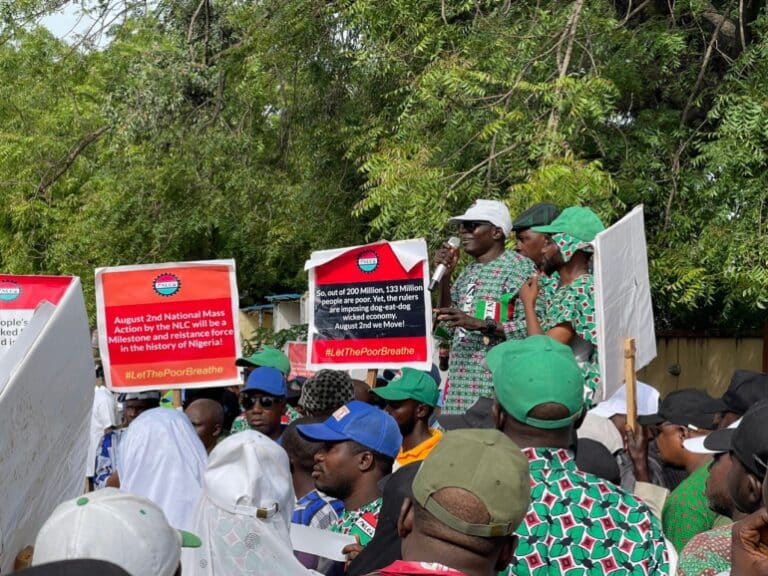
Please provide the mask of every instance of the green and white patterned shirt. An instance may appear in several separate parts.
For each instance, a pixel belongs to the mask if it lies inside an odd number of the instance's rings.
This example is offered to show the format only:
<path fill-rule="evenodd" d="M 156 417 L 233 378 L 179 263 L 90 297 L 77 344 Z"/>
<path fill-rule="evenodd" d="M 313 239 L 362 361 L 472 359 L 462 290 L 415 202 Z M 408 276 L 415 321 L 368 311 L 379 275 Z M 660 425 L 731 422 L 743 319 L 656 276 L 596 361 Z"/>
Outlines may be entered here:
<path fill-rule="evenodd" d="M 368 544 L 373 537 L 375 532 L 383 500 L 379 498 L 355 510 L 345 510 L 340 518 L 330 528 L 331 531 L 348 535 L 359 537 L 359 543 L 364 546 Z"/>
<path fill-rule="evenodd" d="M 451 300 L 453 306 L 476 318 L 493 318 L 502 326 L 507 339 L 526 338 L 527 332 L 523 308 L 518 299 L 518 293 L 521 286 L 534 272 L 533 261 L 512 250 L 505 250 L 497 259 L 486 263 L 473 262 L 463 269 L 451 287 Z M 442 412 L 446 414 L 463 414 L 481 396 L 493 396 L 491 373 L 483 366 L 487 351 L 499 341 L 486 341 L 482 333 L 458 328 L 453 331 L 446 397 Z"/>

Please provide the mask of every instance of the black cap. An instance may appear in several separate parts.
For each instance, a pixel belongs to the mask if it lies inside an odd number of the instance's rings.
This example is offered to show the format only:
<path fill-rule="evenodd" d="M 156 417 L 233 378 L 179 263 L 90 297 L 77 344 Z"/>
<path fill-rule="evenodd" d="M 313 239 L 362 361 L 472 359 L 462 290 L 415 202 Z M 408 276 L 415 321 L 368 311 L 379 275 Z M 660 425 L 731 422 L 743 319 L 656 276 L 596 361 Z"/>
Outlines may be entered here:
<path fill-rule="evenodd" d="M 696 389 L 684 389 L 672 392 L 659 402 L 659 408 L 656 414 L 638 417 L 638 422 L 642 425 L 652 425 L 666 422 L 695 429 L 713 430 L 713 414 L 706 411 L 713 399 L 706 392 Z"/>
<path fill-rule="evenodd" d="M 560 211 L 555 205 L 548 203 L 537 203 L 520 214 L 512 223 L 512 231 L 518 231 L 530 228 L 536 226 L 549 225 L 559 215 Z"/>
<path fill-rule="evenodd" d="M 446 415 L 441 415 L 438 419 L 439 425 L 446 430 L 464 429 L 469 428 L 491 429 L 495 427 L 491 410 L 493 403 L 493 399 L 486 397 L 479 397 L 471 407 L 464 414 Z"/>
<path fill-rule="evenodd" d="M 579 438 L 577 442 L 575 460 L 576 465 L 578 469 L 584 472 L 589 473 L 618 485 L 621 481 L 620 469 L 616 460 L 609 450 L 602 444 L 594 440 L 587 438 Z"/>
<path fill-rule="evenodd" d="M 73 560 L 66 560 L 32 566 L 23 570 L 24 574 L 30 576 L 130 576 L 128 572 L 116 565 L 106 561 L 91 559 L 75 559 Z"/>
<path fill-rule="evenodd" d="M 712 400 L 706 409 L 708 413 L 731 412 L 741 415 L 747 412 L 749 408 L 759 401 L 768 399 L 768 374 L 739 369 L 735 371 L 732 377 L 728 388 L 721 398 Z"/>
<path fill-rule="evenodd" d="M 731 438 L 730 449 L 748 471 L 760 479 L 763 479 L 766 473 L 766 463 L 768 459 L 768 402 L 760 402 L 748 410 L 744 415 L 738 427 L 734 430 Z"/>

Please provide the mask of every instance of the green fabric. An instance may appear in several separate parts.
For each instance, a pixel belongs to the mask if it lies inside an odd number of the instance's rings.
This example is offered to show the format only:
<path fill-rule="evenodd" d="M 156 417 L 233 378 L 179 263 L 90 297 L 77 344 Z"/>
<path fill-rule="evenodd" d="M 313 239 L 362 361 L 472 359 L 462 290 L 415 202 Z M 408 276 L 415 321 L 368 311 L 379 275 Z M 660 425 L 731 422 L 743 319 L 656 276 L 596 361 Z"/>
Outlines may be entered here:
<path fill-rule="evenodd" d="M 374 536 L 383 499 L 379 498 L 355 510 L 351 511 L 345 509 L 342 515 L 335 524 L 331 524 L 330 531 L 359 537 L 359 542 L 362 546 L 366 546 Z"/>
<path fill-rule="evenodd" d="M 705 495 L 705 487 L 709 472 L 708 466 L 704 465 L 700 467 L 687 477 L 668 497 L 662 511 L 662 521 L 665 534 L 679 552 L 696 535 L 712 528 L 717 516 L 715 512 L 709 509 Z"/>
<path fill-rule="evenodd" d="M 544 293 L 545 307 L 544 319 L 540 327 L 546 332 L 560 324 L 570 324 L 576 335 L 591 345 L 591 351 L 588 357 L 576 359 L 582 371 L 584 384 L 584 397 L 588 407 L 592 406 L 592 399 L 601 381 L 598 359 L 597 338 L 597 328 L 594 304 L 594 288 L 592 275 L 586 274 L 577 278 L 569 284 L 564 286 L 559 286 Z"/>
<path fill-rule="evenodd" d="M 542 226 L 535 226 L 530 229 L 536 232 L 552 234 L 559 233 L 566 233 L 584 242 L 592 242 L 597 234 L 606 228 L 600 219 L 591 209 L 583 207 L 569 207 L 564 210 L 551 224 Z"/>
<path fill-rule="evenodd" d="M 680 554 L 678 568 L 678 576 L 715 576 L 731 568 L 732 519 L 728 519 L 727 525 L 704 532 L 693 537 L 685 546 Z"/>
<path fill-rule="evenodd" d="M 540 428 L 550 429 L 561 428 L 572 422 L 574 416 L 579 415 L 584 404 L 582 372 L 569 347 L 545 335 L 535 335 L 522 340 L 514 340 L 502 343 L 492 349 L 487 356 L 487 364 L 493 374 L 493 383 L 496 396 L 506 411 L 519 421 Z M 555 421 L 541 421 L 528 417 L 529 412 L 538 405 L 554 402 L 564 405 L 569 410 L 569 417 Z"/>
<path fill-rule="evenodd" d="M 240 366 L 247 365 L 262 367 L 269 367 L 277 369 L 287 377 L 290 372 L 290 362 L 287 356 L 282 351 L 270 346 L 264 345 L 261 350 L 248 357 L 240 358 L 235 363 Z"/>
<path fill-rule="evenodd" d="M 492 303 L 499 303 L 505 295 L 509 295 L 514 308 L 513 319 L 499 322 L 507 339 L 525 338 L 527 334 L 523 307 L 517 297 L 519 288 L 535 272 L 533 262 L 512 250 L 506 250 L 502 255 L 490 262 L 485 263 L 473 262 L 464 268 L 451 287 L 451 305 L 474 317 L 479 307 Z M 492 396 L 491 374 L 484 366 L 486 353 L 497 341 L 487 341 L 481 332 L 458 328 L 451 331 L 452 336 L 449 373 L 446 397 L 443 409 L 444 414 L 463 414 L 481 396 Z"/>
<path fill-rule="evenodd" d="M 569 262 L 573 256 L 578 251 L 582 251 L 592 253 L 593 249 L 590 243 L 582 241 L 566 233 L 557 233 L 552 236 L 552 240 L 557 245 L 565 263 Z"/>
<path fill-rule="evenodd" d="M 418 370 L 406 367 L 401 370 L 401 375 L 389 382 L 386 386 L 372 389 L 371 392 L 384 400 L 397 401 L 412 399 L 435 408 L 439 394 L 438 386 L 433 377 L 428 373 Z"/>

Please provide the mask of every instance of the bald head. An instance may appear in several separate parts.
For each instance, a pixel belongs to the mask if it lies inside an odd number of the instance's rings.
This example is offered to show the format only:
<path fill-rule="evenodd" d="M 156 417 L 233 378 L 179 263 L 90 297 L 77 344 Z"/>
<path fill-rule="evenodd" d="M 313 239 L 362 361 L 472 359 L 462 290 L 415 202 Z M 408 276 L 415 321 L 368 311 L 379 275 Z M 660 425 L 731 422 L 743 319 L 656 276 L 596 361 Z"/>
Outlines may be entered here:
<path fill-rule="evenodd" d="M 201 398 L 190 403 L 186 409 L 185 413 L 194 427 L 200 439 L 204 445 L 208 453 L 214 448 L 223 429 L 224 415 L 224 411 L 221 404 L 213 400 L 205 398 Z"/>

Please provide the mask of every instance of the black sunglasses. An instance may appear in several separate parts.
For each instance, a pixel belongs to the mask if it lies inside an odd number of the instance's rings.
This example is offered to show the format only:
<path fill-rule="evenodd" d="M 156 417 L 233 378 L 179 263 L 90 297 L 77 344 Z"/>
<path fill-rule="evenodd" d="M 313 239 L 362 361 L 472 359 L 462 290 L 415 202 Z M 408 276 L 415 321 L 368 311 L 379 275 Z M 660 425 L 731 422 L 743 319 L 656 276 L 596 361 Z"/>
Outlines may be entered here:
<path fill-rule="evenodd" d="M 489 222 L 485 221 L 461 221 L 461 229 L 466 230 L 472 232 L 477 228 L 484 225 L 493 225 Z"/>
<path fill-rule="evenodd" d="M 243 410 L 250 410 L 255 406 L 257 402 L 260 404 L 263 409 L 268 410 L 272 408 L 277 404 L 281 403 L 282 398 L 273 396 L 258 396 L 242 395 L 240 399 L 240 403 Z"/>

